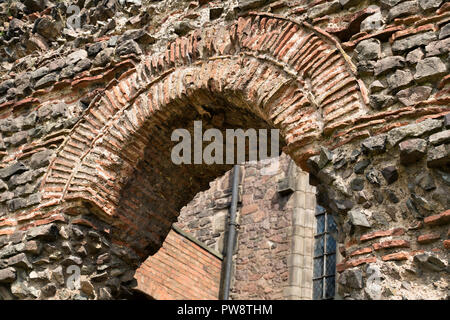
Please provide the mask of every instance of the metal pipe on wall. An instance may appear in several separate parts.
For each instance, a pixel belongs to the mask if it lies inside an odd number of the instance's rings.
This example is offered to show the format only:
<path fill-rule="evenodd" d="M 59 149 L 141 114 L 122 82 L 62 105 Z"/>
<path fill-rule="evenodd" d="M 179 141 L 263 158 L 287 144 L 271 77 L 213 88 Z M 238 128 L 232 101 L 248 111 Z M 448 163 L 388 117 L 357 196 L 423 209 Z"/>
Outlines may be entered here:
<path fill-rule="evenodd" d="M 239 186 L 240 166 L 235 164 L 233 172 L 232 193 L 229 222 L 228 224 L 229 226 L 226 250 L 225 271 L 224 277 L 223 296 L 223 300 L 229 300 L 230 287 L 231 281 L 232 262 L 233 254 L 234 244 L 236 236 L 236 216 L 237 206 L 239 194 Z"/>

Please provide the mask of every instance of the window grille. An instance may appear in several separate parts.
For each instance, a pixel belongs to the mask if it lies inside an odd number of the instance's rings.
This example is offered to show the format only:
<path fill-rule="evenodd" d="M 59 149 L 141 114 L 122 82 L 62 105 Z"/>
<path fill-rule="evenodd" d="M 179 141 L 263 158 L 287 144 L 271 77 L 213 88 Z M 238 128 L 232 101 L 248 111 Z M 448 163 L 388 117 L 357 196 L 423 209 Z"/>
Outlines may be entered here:
<path fill-rule="evenodd" d="M 316 226 L 314 250 L 313 281 L 313 299 L 317 300 L 322 299 L 333 299 L 335 295 L 335 283 L 336 261 L 336 239 L 332 236 L 337 233 L 337 228 L 334 220 L 331 214 L 326 211 L 323 207 L 317 205 L 316 210 Z"/>

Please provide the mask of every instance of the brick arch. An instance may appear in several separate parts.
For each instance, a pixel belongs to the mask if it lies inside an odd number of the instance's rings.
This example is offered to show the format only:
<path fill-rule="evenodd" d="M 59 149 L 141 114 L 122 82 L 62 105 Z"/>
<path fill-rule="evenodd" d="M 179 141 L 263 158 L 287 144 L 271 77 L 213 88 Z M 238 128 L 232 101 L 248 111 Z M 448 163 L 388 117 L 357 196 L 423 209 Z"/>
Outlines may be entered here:
<path fill-rule="evenodd" d="M 216 104 L 232 106 L 233 112 L 252 115 L 270 127 L 279 128 L 286 143 L 286 150 L 301 166 L 309 156 L 317 153 L 318 147 L 326 141 L 329 133 L 349 126 L 348 120 L 366 114 L 365 95 L 353 73 L 353 66 L 335 41 L 325 33 L 306 24 L 273 15 L 253 13 L 228 27 L 214 27 L 201 31 L 196 31 L 189 37 L 182 37 L 171 43 L 164 52 L 146 57 L 142 63 L 122 76 L 117 83 L 105 90 L 104 94 L 96 97 L 60 148 L 44 178 L 41 189 L 44 205 L 80 200 L 94 204 L 102 218 L 117 227 L 116 239 L 128 243 L 144 256 L 159 247 L 177 215 L 182 199 L 172 206 L 161 204 L 170 202 L 162 191 L 165 184 L 160 182 L 165 165 L 159 160 L 152 166 L 145 161 L 146 157 L 158 159 L 155 152 L 162 154 L 167 151 L 155 146 L 171 133 L 164 130 L 175 130 L 175 119 L 182 119 L 194 112 L 207 118 L 208 110 L 205 106 Z M 156 204 L 141 209 L 136 203 L 139 199 Z M 160 188 L 147 193 L 141 186 Z M 141 178 L 147 175 L 151 182 L 144 183 Z M 178 191 L 182 192 L 187 183 L 181 183 Z"/>

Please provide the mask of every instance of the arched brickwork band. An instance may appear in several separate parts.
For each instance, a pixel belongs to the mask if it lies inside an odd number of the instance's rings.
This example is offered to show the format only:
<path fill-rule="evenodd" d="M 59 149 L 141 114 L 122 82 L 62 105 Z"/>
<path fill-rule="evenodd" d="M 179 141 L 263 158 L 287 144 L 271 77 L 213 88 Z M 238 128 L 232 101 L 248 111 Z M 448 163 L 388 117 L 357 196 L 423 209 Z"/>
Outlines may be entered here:
<path fill-rule="evenodd" d="M 42 183 L 43 201 L 53 204 L 68 200 L 86 200 L 96 205 L 108 220 L 116 216 L 121 218 L 129 230 L 134 223 L 130 221 L 130 217 L 118 212 L 121 194 L 127 181 L 120 178 L 129 176 L 139 161 L 145 158 L 144 151 L 149 142 L 149 136 L 155 137 L 155 125 L 166 126 L 172 116 L 179 113 L 183 116 L 192 106 L 198 110 L 213 100 L 210 96 L 219 96 L 229 104 L 250 112 L 268 123 L 270 127 L 279 128 L 287 144 L 287 150 L 298 163 L 303 163 L 310 156 L 317 153 L 318 147 L 330 139 L 324 136 L 337 128 L 344 129 L 348 127 L 347 120 L 362 117 L 368 110 L 364 102 L 365 92 L 353 74 L 351 64 L 330 37 L 308 25 L 268 14 L 252 14 L 247 17 L 241 17 L 232 27 L 218 29 L 214 28 L 196 32 L 188 38 L 180 38 L 169 45 L 167 51 L 149 57 L 132 72 L 126 73 L 117 84 L 108 89 L 94 100 L 61 146 Z M 178 212 L 161 214 L 161 228 L 166 232 Z M 154 222 L 150 227 L 149 233 L 156 233 Z M 173 217 L 165 221 L 165 215 Z"/>

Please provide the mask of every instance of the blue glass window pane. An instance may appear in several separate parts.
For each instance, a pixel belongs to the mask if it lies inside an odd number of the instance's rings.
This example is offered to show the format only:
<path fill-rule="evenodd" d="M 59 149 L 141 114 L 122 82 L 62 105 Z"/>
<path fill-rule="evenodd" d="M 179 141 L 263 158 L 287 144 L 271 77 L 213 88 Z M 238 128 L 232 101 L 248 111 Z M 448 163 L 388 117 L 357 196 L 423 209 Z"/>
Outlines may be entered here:
<path fill-rule="evenodd" d="M 317 220 L 317 225 L 316 234 L 319 234 L 324 232 L 325 230 L 325 215 L 318 215 L 320 216 L 316 216 Z"/>
<path fill-rule="evenodd" d="M 326 237 L 326 253 L 332 253 L 336 252 L 336 240 L 329 234 L 327 234 Z"/>
<path fill-rule="evenodd" d="M 336 257 L 333 253 L 332 255 L 327 255 L 326 258 L 325 274 L 326 276 L 335 274 L 336 262 Z"/>
<path fill-rule="evenodd" d="M 333 217 L 331 214 L 328 214 L 327 217 L 327 231 L 329 232 L 333 232 L 337 231 L 337 227 Z"/>
<path fill-rule="evenodd" d="M 314 256 L 315 257 L 322 255 L 323 255 L 324 251 L 324 238 L 323 236 L 319 236 L 321 237 L 315 239 Z"/>
<path fill-rule="evenodd" d="M 319 205 L 317 205 L 316 208 L 316 215 L 324 214 L 326 212 L 325 208 Z"/>
<path fill-rule="evenodd" d="M 323 257 L 319 257 L 321 258 L 316 258 L 314 259 L 314 263 L 313 276 L 314 278 L 323 276 L 323 268 L 324 264 Z"/>
<path fill-rule="evenodd" d="M 335 277 L 329 277 L 325 279 L 325 298 L 333 298 L 335 294 Z"/>
<path fill-rule="evenodd" d="M 322 299 L 323 297 L 323 279 L 318 279 L 320 280 L 314 280 L 313 283 L 313 299 L 318 300 Z"/>

